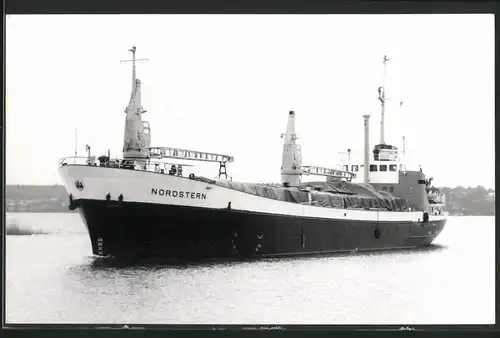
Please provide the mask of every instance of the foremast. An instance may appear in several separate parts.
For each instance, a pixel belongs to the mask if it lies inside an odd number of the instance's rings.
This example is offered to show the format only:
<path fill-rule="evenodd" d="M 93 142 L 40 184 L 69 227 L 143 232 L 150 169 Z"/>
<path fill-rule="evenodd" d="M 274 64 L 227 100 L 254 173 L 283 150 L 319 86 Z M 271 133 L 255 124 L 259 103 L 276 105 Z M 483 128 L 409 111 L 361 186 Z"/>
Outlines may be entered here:
<path fill-rule="evenodd" d="M 128 51 L 132 52 L 132 59 L 120 62 L 132 62 L 132 88 L 129 103 L 125 110 L 126 115 L 123 148 L 123 158 L 129 162 L 135 163 L 145 169 L 146 160 L 153 158 L 156 159 L 169 158 L 185 160 L 209 162 L 217 162 L 220 164 L 219 173 L 219 177 L 225 176 L 227 179 L 226 163 L 234 162 L 234 157 L 228 155 L 168 147 L 151 147 L 150 126 L 148 122 L 142 120 L 142 114 L 146 113 L 141 102 L 141 80 L 137 79 L 136 72 L 136 62 L 148 60 L 146 59 L 136 59 L 136 47 L 134 46 Z"/>
<path fill-rule="evenodd" d="M 123 159 L 146 159 L 149 155 L 149 148 L 151 145 L 151 139 L 149 123 L 142 120 L 142 115 L 147 111 L 143 109 L 141 102 L 141 80 L 136 78 L 136 62 L 140 61 L 144 61 L 147 59 L 136 59 L 136 47 L 134 46 L 128 51 L 132 52 L 132 59 L 121 61 L 124 62 L 132 62 L 132 88 L 129 103 L 125 110 L 126 115 L 125 124 L 123 150 Z"/>

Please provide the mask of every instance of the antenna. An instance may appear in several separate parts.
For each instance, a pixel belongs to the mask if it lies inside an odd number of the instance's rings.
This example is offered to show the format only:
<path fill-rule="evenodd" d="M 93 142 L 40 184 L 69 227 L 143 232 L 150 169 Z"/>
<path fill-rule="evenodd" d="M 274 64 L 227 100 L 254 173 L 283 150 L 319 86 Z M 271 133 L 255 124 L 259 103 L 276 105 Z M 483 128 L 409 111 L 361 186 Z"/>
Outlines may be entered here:
<path fill-rule="evenodd" d="M 403 151 L 403 157 L 405 153 L 405 137 L 403 134 L 402 138 L 403 144 L 402 143 L 403 149 L 402 149 Z M 403 110 L 403 101 L 401 101 L 400 104 L 400 112 L 404 111 Z M 404 132 L 404 127 L 403 130 Z"/>
<path fill-rule="evenodd" d="M 121 63 L 132 62 L 132 76 L 133 86 L 135 86 L 136 78 L 136 62 L 144 61 L 148 61 L 148 59 L 136 59 L 136 46 L 133 46 L 132 48 L 127 51 L 133 52 L 132 53 L 132 59 L 130 60 L 123 60 L 119 62 Z"/>
<path fill-rule="evenodd" d="M 77 151 L 77 128 L 75 128 L 75 136 L 74 151 L 75 156 L 74 160 L 74 163 L 76 163 Z"/>
<path fill-rule="evenodd" d="M 385 55 L 384 54 L 383 61 L 384 69 L 382 86 L 378 89 L 379 96 L 378 98 L 381 102 L 381 106 L 380 139 L 380 144 L 385 144 L 385 136 L 384 132 L 385 126 L 385 100 L 386 102 L 385 93 L 386 69 L 386 65 L 387 63 L 390 59 Z"/>
<path fill-rule="evenodd" d="M 400 126 L 403 131 L 402 142 L 402 163 L 406 171 L 406 155 L 405 157 L 406 151 L 406 142 L 404 132 L 405 134 L 406 128 L 402 128 L 401 124 Z M 402 116 L 403 114 L 402 115 L 403 110 L 403 101 L 400 101 L 400 110 Z"/>
<path fill-rule="evenodd" d="M 369 146 L 369 141 L 370 137 L 369 130 L 369 121 L 370 115 L 366 114 L 364 116 L 363 114 L 364 124 L 364 175 L 364 179 L 363 180 L 364 184 L 369 184 L 369 165 L 370 161 Z"/>
<path fill-rule="evenodd" d="M 87 157 L 90 158 L 90 154 L 91 148 L 87 143 L 85 147 L 87 152 Z"/>
<path fill-rule="evenodd" d="M 339 155 L 343 155 L 347 154 L 348 156 L 348 162 L 350 165 L 351 161 L 351 149 L 349 148 L 347 149 L 345 150 L 347 151 L 339 151 L 338 153 Z M 343 164 L 343 159 L 341 160 L 342 162 Z"/>

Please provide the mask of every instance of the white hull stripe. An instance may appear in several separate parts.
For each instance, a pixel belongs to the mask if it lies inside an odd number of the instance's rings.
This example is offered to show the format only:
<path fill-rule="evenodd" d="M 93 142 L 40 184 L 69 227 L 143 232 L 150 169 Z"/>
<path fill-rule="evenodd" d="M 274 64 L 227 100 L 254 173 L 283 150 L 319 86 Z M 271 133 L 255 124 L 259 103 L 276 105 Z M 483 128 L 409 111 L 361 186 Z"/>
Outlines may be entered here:
<path fill-rule="evenodd" d="M 66 190 L 73 195 L 74 199 L 105 200 L 108 192 L 113 200 L 117 200 L 121 194 L 124 201 L 129 202 L 147 203 L 193 207 L 220 209 L 227 208 L 230 202 L 233 210 L 290 216 L 345 220 L 384 222 L 419 222 L 423 220 L 423 212 L 405 212 L 343 209 L 328 208 L 292 203 L 265 198 L 202 182 L 182 177 L 131 170 L 111 168 L 105 168 L 81 165 L 66 165 L 59 168 Z M 429 221 L 439 221 L 447 218 L 444 215 L 429 215 Z M 76 182 L 82 183 L 84 189 L 78 189 Z"/>

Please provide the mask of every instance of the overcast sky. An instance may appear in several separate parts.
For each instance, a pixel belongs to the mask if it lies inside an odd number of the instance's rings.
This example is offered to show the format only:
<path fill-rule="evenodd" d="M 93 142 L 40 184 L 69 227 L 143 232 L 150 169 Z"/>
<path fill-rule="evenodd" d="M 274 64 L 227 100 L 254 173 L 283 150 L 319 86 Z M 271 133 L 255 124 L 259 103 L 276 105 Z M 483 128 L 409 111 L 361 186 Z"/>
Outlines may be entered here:
<path fill-rule="evenodd" d="M 57 159 L 74 154 L 74 130 L 78 127 L 78 154 L 84 156 L 86 143 L 96 155 L 105 154 L 109 147 L 112 156 L 121 156 L 125 114 L 131 88 L 131 66 L 118 61 L 131 58 L 130 47 L 137 46 L 137 58 L 149 58 L 149 62 L 139 65 L 138 74 L 143 83 L 143 107 L 149 111 L 143 116 L 152 124 L 152 145 L 191 148 L 196 150 L 227 153 L 237 160 L 227 169 L 236 181 L 280 181 L 282 134 L 285 130 L 289 110 L 296 111 L 297 131 L 303 151 L 303 165 L 331 166 L 339 162 L 337 153 L 349 148 L 362 151 L 363 142 L 363 114 L 371 114 L 371 145 L 379 140 L 380 106 L 376 96 L 383 74 L 382 58 L 385 53 L 389 56 L 387 91 L 388 95 L 386 141 L 400 147 L 402 135 L 406 136 L 408 162 L 421 165 L 437 186 L 494 186 L 494 15 L 111 15 L 30 15 L 6 17 L 6 60 L 7 184 L 60 184 Z M 404 101 L 403 110 L 399 109 L 399 101 Z"/>

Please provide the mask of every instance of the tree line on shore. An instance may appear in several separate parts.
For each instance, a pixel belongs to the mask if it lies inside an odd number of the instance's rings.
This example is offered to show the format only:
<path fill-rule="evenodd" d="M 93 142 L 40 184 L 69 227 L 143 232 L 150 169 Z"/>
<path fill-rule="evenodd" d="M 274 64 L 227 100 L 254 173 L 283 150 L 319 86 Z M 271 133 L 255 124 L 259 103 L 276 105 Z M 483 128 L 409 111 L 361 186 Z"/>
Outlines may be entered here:
<path fill-rule="evenodd" d="M 446 187 L 440 188 L 441 192 L 445 194 L 446 198 L 446 211 L 450 212 L 451 215 L 495 215 L 495 191 L 491 189 L 487 189 L 481 186 L 473 187 L 467 187 L 457 186 L 459 187 L 452 188 Z"/>
<path fill-rule="evenodd" d="M 69 198 L 67 193 L 62 185 L 6 185 L 6 212 L 70 212 L 68 208 L 69 204 Z M 495 194 L 494 190 L 485 188 L 481 186 L 473 187 L 465 187 L 459 186 L 454 188 L 446 187 L 439 188 L 446 196 L 446 205 L 445 210 L 452 215 L 495 215 Z"/>

